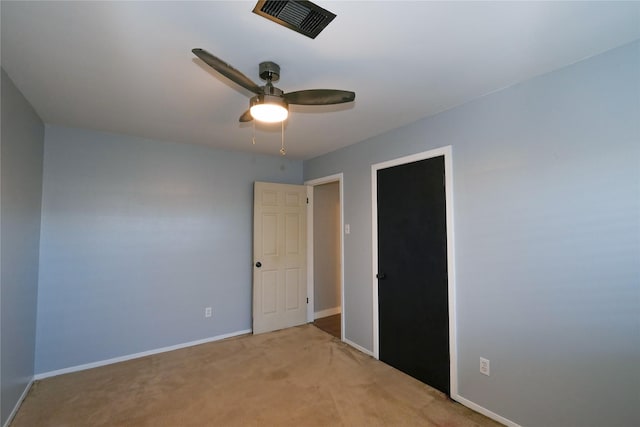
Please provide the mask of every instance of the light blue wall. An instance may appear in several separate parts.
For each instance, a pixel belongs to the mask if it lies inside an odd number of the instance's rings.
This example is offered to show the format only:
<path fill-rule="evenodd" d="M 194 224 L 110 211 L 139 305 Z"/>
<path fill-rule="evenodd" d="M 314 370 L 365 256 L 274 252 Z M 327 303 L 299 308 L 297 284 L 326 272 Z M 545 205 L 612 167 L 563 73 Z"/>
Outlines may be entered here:
<path fill-rule="evenodd" d="M 201 146 L 185 145 L 47 125 L 45 133 L 45 154 L 36 365 L 36 373 L 42 373 L 249 329 L 251 325 L 253 181 L 257 180 L 302 184 L 302 162 L 281 157 L 222 151 Z M 205 319 L 204 312 L 206 306 L 213 307 L 213 318 Z"/>
<path fill-rule="evenodd" d="M 304 163 L 305 181 L 344 171 L 344 197 L 345 223 L 351 224 L 351 234 L 345 237 L 345 294 L 346 338 L 371 350 L 372 346 L 371 164 L 451 144 L 453 155 L 459 391 L 461 396 L 524 426 L 640 426 L 640 208 L 640 42 L 635 42 L 566 68 L 542 76 L 402 128 Z M 491 377 L 478 374 L 480 356 L 491 360 Z"/>
<path fill-rule="evenodd" d="M 36 316 L 41 205 L 42 195 L 42 177 L 44 126 L 38 115 L 14 85 L 3 69 L 1 75 L 1 182 L 0 243 L 1 247 L 0 318 L 1 339 L 0 346 L 0 426 L 4 424 L 34 375 L 34 357 L 36 330 Z"/>

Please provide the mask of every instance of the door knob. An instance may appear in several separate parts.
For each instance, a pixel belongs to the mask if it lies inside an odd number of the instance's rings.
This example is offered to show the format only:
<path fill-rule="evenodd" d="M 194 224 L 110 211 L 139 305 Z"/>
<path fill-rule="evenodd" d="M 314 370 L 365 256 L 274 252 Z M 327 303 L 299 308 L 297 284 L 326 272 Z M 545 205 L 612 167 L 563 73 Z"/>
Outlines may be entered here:
<path fill-rule="evenodd" d="M 255 266 L 258 268 L 260 268 L 262 266 L 261 262 L 257 261 L 259 262 L 256 262 Z"/>
<path fill-rule="evenodd" d="M 377 275 L 376 273 L 376 278 L 379 279 L 384 279 L 386 278 L 386 274 L 384 273 L 378 273 Z"/>

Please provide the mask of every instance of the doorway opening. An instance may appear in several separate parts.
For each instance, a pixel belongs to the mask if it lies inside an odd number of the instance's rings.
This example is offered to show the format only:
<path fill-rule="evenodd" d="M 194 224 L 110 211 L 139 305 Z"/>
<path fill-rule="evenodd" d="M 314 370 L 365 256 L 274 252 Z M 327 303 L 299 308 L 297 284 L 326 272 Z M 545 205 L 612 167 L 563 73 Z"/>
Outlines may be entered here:
<path fill-rule="evenodd" d="M 343 259 L 344 245 L 342 236 L 343 224 L 343 176 L 341 173 L 306 182 L 308 198 L 308 260 L 308 291 L 309 301 L 307 313 L 307 321 L 344 341 L 345 321 L 345 314 L 343 309 L 344 287 Z"/>
<path fill-rule="evenodd" d="M 373 343 L 374 357 L 390 364 L 452 396 L 457 396 L 457 375 L 454 244 L 451 146 L 441 148 L 372 165 L 372 233 Z"/>

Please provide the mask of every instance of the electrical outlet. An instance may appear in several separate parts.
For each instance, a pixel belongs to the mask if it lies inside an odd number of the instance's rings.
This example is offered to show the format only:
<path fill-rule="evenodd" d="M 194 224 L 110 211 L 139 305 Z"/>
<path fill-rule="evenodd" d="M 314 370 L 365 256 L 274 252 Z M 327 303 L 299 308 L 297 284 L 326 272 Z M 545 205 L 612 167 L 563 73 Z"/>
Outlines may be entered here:
<path fill-rule="evenodd" d="M 210 307 L 206 307 L 205 310 L 205 317 L 208 318 L 212 316 L 212 308 Z"/>
<path fill-rule="evenodd" d="M 486 376 L 490 376 L 490 361 L 487 359 L 480 357 L 480 373 L 486 375 Z"/>
<path fill-rule="evenodd" d="M 345 224 L 344 226 L 344 230 L 345 234 L 350 234 L 350 224 Z"/>

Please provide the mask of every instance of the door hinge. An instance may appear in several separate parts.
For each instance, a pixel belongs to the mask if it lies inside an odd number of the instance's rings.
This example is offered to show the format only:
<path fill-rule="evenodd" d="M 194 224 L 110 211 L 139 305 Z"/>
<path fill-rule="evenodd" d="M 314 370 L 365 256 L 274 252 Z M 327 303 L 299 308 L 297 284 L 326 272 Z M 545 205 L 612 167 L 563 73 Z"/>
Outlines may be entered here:
<path fill-rule="evenodd" d="M 307 196 L 306 201 L 306 203 L 309 204 L 309 199 Z"/>
<path fill-rule="evenodd" d="M 306 301 L 307 305 L 309 303 L 309 299 L 307 296 Z"/>

